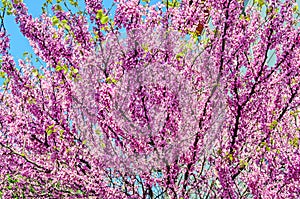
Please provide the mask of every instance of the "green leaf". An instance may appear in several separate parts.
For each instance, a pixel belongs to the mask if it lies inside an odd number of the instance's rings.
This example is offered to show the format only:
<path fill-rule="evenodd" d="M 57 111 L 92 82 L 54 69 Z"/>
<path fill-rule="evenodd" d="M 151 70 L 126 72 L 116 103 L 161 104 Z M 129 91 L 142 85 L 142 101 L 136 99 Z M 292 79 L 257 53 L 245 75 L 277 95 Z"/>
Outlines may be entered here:
<path fill-rule="evenodd" d="M 101 18 L 101 24 L 106 24 L 108 21 L 109 17 L 107 16 L 105 16 Z"/>
<path fill-rule="evenodd" d="M 60 183 L 59 181 L 56 185 L 57 188 L 60 188 Z"/>
<path fill-rule="evenodd" d="M 293 11 L 296 12 L 299 10 L 299 7 L 297 3 L 293 8 Z"/>
<path fill-rule="evenodd" d="M 13 184 L 17 182 L 20 182 L 18 181 L 20 180 L 11 178 L 10 174 L 8 177 L 8 182 Z"/>
<path fill-rule="evenodd" d="M 29 53 L 25 51 L 23 54 L 24 57 L 28 55 Z"/>
<path fill-rule="evenodd" d="M 3 84 L 5 86 L 7 86 L 10 80 L 10 78 L 6 78 Z"/>
<path fill-rule="evenodd" d="M 0 71 L 0 76 L 1 78 L 5 78 L 5 75 L 6 73 L 2 71 Z"/>
<path fill-rule="evenodd" d="M 270 125 L 270 130 L 273 130 L 278 124 L 279 123 L 275 120 L 274 119 Z"/>
<path fill-rule="evenodd" d="M 226 158 L 227 158 L 231 161 L 233 161 L 233 154 L 231 153 L 227 154 L 229 153 L 226 153 Z"/>
<path fill-rule="evenodd" d="M 171 0 L 173 1 L 169 0 L 164 0 L 163 3 L 165 5 L 169 7 L 179 7 L 180 6 L 180 2 L 176 0 Z"/>
<path fill-rule="evenodd" d="M 265 4 L 264 0 L 254 0 L 254 4 L 255 3 L 261 8 L 263 8 L 261 7 L 265 5 Z"/>
<path fill-rule="evenodd" d="M 64 24 L 65 29 L 69 31 L 70 31 L 71 28 L 70 27 L 68 24 Z"/>
<path fill-rule="evenodd" d="M 55 26 L 59 24 L 59 19 L 55 16 L 53 16 L 52 19 L 52 24 Z"/>
<path fill-rule="evenodd" d="M 111 84 L 111 83 L 116 84 L 118 81 L 115 79 L 111 77 L 107 77 L 109 78 L 106 78 L 106 83 Z"/>
<path fill-rule="evenodd" d="M 64 65 L 63 66 L 64 73 L 65 75 L 68 71 L 68 68 L 66 64 Z"/>
<path fill-rule="evenodd" d="M 42 75 L 38 75 L 38 79 L 42 79 L 46 77 Z"/>
<path fill-rule="evenodd" d="M 38 74 L 39 74 L 37 69 L 33 69 L 32 73 L 33 73 L 34 76 L 38 76 Z"/>
<path fill-rule="evenodd" d="M 53 130 L 49 129 L 47 130 L 46 131 L 47 135 L 50 136 L 53 132 Z"/>
<path fill-rule="evenodd" d="M 82 195 L 84 192 L 82 190 L 78 190 L 77 189 L 76 194 L 78 194 Z"/>
<path fill-rule="evenodd" d="M 261 147 L 267 146 L 267 143 L 265 142 L 261 142 Z"/>
<path fill-rule="evenodd" d="M 102 134 L 99 129 L 96 129 L 95 132 L 97 135 L 101 136 Z"/>
<path fill-rule="evenodd" d="M 55 69 L 56 71 L 60 71 L 64 69 L 63 68 L 61 65 L 57 65 Z"/>
<path fill-rule="evenodd" d="M 103 150 L 106 146 L 106 144 L 102 141 L 100 141 L 100 146 Z"/>
<path fill-rule="evenodd" d="M 62 9 L 62 7 L 61 6 L 57 4 L 58 5 L 55 5 L 54 9 L 58 11 L 61 11 Z"/>
<path fill-rule="evenodd" d="M 51 124 L 53 125 L 48 126 L 46 130 L 47 135 L 49 136 L 53 133 L 53 129 L 55 125 L 56 124 Z"/>
<path fill-rule="evenodd" d="M 299 138 L 297 137 L 295 137 L 289 141 L 289 144 L 294 147 L 297 148 L 299 147 Z"/>
<path fill-rule="evenodd" d="M 67 24 L 68 21 L 64 19 L 60 21 L 63 23 L 61 24 Z"/>
<path fill-rule="evenodd" d="M 74 7 L 78 6 L 78 3 L 77 2 L 73 0 L 69 0 L 69 3 L 74 6 L 76 6 Z"/>
<path fill-rule="evenodd" d="M 144 51 L 148 52 L 149 50 L 149 45 L 147 44 L 142 44 L 142 47 Z"/>
<path fill-rule="evenodd" d="M 14 3 L 17 4 L 22 3 L 24 1 L 22 0 L 14 0 Z"/>
<path fill-rule="evenodd" d="M 96 19 L 101 19 L 103 15 L 103 12 L 101 8 L 100 10 L 98 10 L 96 15 Z"/>
<path fill-rule="evenodd" d="M 176 59 L 178 60 L 184 56 L 184 54 L 185 53 L 181 52 L 176 55 Z"/>
<path fill-rule="evenodd" d="M 229 154 L 228 157 L 230 161 L 233 161 L 233 155 L 231 154 Z"/>
<path fill-rule="evenodd" d="M 28 100 L 29 104 L 36 104 L 36 99 L 34 98 L 29 98 Z"/>
<path fill-rule="evenodd" d="M 57 32 L 56 34 L 55 31 L 52 37 L 54 39 L 58 38 Z"/>
<path fill-rule="evenodd" d="M 35 193 L 35 190 L 32 185 L 30 185 L 30 189 L 29 190 L 31 193 Z"/>
<path fill-rule="evenodd" d="M 245 160 L 240 160 L 240 164 L 239 162 L 240 168 L 243 168 L 247 166 L 248 164 L 249 163 Z"/>

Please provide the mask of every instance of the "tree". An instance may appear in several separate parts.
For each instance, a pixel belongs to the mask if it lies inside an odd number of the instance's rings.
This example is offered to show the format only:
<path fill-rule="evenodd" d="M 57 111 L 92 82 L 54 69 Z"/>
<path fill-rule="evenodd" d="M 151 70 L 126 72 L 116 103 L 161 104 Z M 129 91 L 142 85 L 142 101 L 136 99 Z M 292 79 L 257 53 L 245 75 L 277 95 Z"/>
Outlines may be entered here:
<path fill-rule="evenodd" d="M 299 11 L 295 1 L 255 1 L 246 3 L 237 0 L 167 1 L 152 5 L 148 1 L 124 0 L 115 1 L 115 16 L 110 16 L 111 9 L 104 8 L 101 1 L 85 0 L 86 10 L 73 11 L 79 7 L 77 1 L 46 1 L 41 17 L 35 20 L 28 14 L 26 5 L 20 1 L 3 1 L 2 18 L 13 13 L 23 35 L 29 40 L 42 67 L 37 67 L 29 54 L 16 65 L 9 51 L 9 36 L 2 21 L 1 28 L 1 75 L 5 80 L 0 93 L 1 154 L 0 188 L 2 197 L 11 198 L 157 198 L 298 198 L 300 193 L 299 164 L 299 80 L 300 64 Z"/>

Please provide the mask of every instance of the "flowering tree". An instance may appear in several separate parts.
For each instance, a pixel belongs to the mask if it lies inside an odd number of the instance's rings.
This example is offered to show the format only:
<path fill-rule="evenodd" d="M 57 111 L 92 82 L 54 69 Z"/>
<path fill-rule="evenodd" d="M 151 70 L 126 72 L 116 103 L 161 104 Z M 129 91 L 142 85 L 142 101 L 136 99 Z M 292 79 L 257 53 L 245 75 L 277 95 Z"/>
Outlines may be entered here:
<path fill-rule="evenodd" d="M 20 0 L 11 1 L 3 0 L 2 19 L 8 14 L 14 15 L 22 33 L 29 41 L 37 57 L 35 63 L 29 54 L 16 65 L 9 51 L 9 36 L 2 21 L 1 28 L 1 65 L 0 74 L 4 81 L 0 95 L 0 154 L 1 158 L 0 193 L 3 198 L 207 198 L 298 198 L 300 193 L 299 118 L 300 50 L 299 11 L 295 1 L 268 0 L 264 1 L 215 0 L 197 1 L 193 0 L 169 1 L 153 4 L 149 1 L 129 0 L 116 0 L 112 6 L 116 8 L 115 15 L 111 15 L 111 9 L 104 8 L 101 1 L 85 0 L 85 10 L 80 10 L 77 0 L 47 0 L 43 7 L 43 14 L 35 19 L 28 13 L 26 5 Z"/>

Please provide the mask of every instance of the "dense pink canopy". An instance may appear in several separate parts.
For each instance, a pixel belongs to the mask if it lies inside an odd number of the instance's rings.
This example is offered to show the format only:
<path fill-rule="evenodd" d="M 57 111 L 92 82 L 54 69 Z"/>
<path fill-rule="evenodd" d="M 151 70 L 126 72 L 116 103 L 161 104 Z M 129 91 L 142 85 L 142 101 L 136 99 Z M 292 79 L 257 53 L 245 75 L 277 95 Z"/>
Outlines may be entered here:
<path fill-rule="evenodd" d="M 284 1 L 276 0 L 258 0 L 248 4 L 240 0 L 175 0 L 152 4 L 147 0 L 115 0 L 113 5 L 116 9 L 115 14 L 109 9 L 105 8 L 101 0 L 85 0 L 86 9 L 76 12 L 78 1 L 46 0 L 41 17 L 34 18 L 28 13 L 26 5 L 20 0 L 10 1 L 4 0 L 2 15 L 13 14 L 22 34 L 28 39 L 37 57 L 37 63 L 28 54 L 16 64 L 9 50 L 9 34 L 5 29 L 5 24 L 1 24 L 0 41 L 1 64 L 0 75 L 4 80 L 0 93 L 0 195 L 5 198 L 203 198 L 300 198 L 299 104 L 300 68 L 300 49 L 299 10 L 295 0 Z"/>

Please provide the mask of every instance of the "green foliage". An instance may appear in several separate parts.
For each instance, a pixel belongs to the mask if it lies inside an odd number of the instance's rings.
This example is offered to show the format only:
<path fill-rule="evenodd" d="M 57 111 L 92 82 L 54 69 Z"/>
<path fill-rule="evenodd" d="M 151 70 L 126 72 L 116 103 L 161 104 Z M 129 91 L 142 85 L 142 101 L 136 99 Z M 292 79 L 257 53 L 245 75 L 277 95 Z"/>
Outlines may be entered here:
<path fill-rule="evenodd" d="M 1 11 L 4 11 L 6 8 L 6 14 L 8 15 L 12 15 L 13 13 L 13 8 L 12 4 L 10 0 L 2 0 L 2 5 L 4 6 L 1 7 Z M 2 16 L 1 17 L 2 19 Z"/>
<path fill-rule="evenodd" d="M 4 82 L 3 83 L 4 86 L 7 86 L 10 81 L 10 78 L 5 78 Z"/>
<path fill-rule="evenodd" d="M 52 18 L 52 22 L 53 26 L 57 26 L 59 28 L 64 28 L 68 31 L 72 30 L 70 29 L 72 28 L 68 25 L 68 21 L 66 20 L 65 19 L 60 21 L 56 16 L 53 16 Z"/>
<path fill-rule="evenodd" d="M 176 57 L 177 60 L 181 60 L 179 59 L 181 58 L 185 55 L 183 54 L 185 53 L 181 52 L 177 54 Z"/>
<path fill-rule="evenodd" d="M 55 32 L 52 37 L 54 39 L 58 38 L 58 36 Z"/>
<path fill-rule="evenodd" d="M 7 177 L 8 177 L 7 180 L 9 183 L 13 184 L 19 182 L 19 180 L 17 179 L 12 178 L 9 174 Z"/>
<path fill-rule="evenodd" d="M 232 162 L 234 159 L 233 154 L 231 153 L 226 152 L 225 158 Z"/>
<path fill-rule="evenodd" d="M 180 1 L 176 0 L 163 0 L 163 4 L 167 6 L 173 8 L 181 6 L 180 5 Z"/>
<path fill-rule="evenodd" d="M 278 124 L 279 123 L 275 120 L 273 120 L 272 123 L 271 122 L 269 129 L 270 127 L 270 131 L 271 130 L 275 129 Z"/>
<path fill-rule="evenodd" d="M 8 186 L 3 189 L 5 189 L 12 190 L 13 188 L 14 187 L 19 185 L 15 184 L 19 182 L 18 176 L 20 175 L 14 176 L 14 177 L 9 174 L 6 175 L 6 180 L 8 184 Z M 15 198 L 19 198 L 18 193 L 13 193 L 12 197 Z M 0 198 L 2 198 L 3 194 L 3 190 L 0 190 Z"/>
<path fill-rule="evenodd" d="M 111 77 L 107 77 L 109 78 L 106 78 L 106 83 L 111 84 L 116 84 L 118 81 L 115 79 Z"/>
<path fill-rule="evenodd" d="M 298 12 L 299 8 L 298 4 L 296 4 L 293 8 L 293 12 L 296 12 L 294 13 Z"/>
<path fill-rule="evenodd" d="M 241 159 L 239 163 L 240 168 L 245 168 L 248 164 L 249 163 L 245 160 Z"/>
<path fill-rule="evenodd" d="M 55 26 L 59 24 L 59 19 L 55 16 L 53 16 L 52 19 L 52 24 Z"/>
<path fill-rule="evenodd" d="M 38 76 L 38 74 L 39 74 L 37 69 L 33 69 L 32 73 L 33 73 L 34 76 Z"/>
<path fill-rule="evenodd" d="M 101 22 L 102 24 L 106 24 L 107 23 L 109 18 L 107 17 L 109 16 L 106 16 L 101 18 Z"/>
<path fill-rule="evenodd" d="M 63 10 L 62 9 L 62 7 L 61 6 L 57 4 L 57 5 L 54 6 L 54 10 L 59 11 Z"/>
<path fill-rule="evenodd" d="M 69 3 L 74 6 L 77 7 L 78 6 L 78 2 L 73 0 L 69 0 Z"/>
<path fill-rule="evenodd" d="M 22 0 L 14 0 L 14 3 L 17 4 L 22 3 L 24 1 Z"/>
<path fill-rule="evenodd" d="M 51 124 L 53 125 L 48 126 L 46 130 L 47 135 L 49 136 L 54 132 L 54 128 L 55 124 Z"/>
<path fill-rule="evenodd" d="M 0 71 L 0 76 L 1 78 L 5 78 L 6 73 L 2 71 Z"/>
<path fill-rule="evenodd" d="M 253 0 L 254 4 L 259 5 L 257 6 L 261 9 L 265 4 L 265 1 L 263 0 L 254 0 L 254 2 Z"/>
<path fill-rule="evenodd" d="M 267 142 L 261 142 L 261 145 L 260 143 L 261 148 L 263 148 L 268 152 L 270 152 L 271 149 L 270 146 L 269 147 Z"/>
<path fill-rule="evenodd" d="M 98 10 L 96 15 L 96 19 L 101 19 L 103 15 L 103 12 L 101 8 L 100 10 Z"/>
<path fill-rule="evenodd" d="M 77 190 L 76 193 L 77 194 L 81 195 L 85 193 L 81 190 Z"/>
<path fill-rule="evenodd" d="M 31 185 L 29 189 L 29 190 L 31 193 L 35 193 L 35 190 L 32 185 Z"/>
<path fill-rule="evenodd" d="M 69 70 L 66 64 L 62 65 L 58 64 L 55 69 L 57 71 L 64 71 L 64 73 L 65 75 L 68 71 Z"/>
<path fill-rule="evenodd" d="M 35 77 L 38 77 L 38 79 L 42 79 L 45 77 L 43 75 L 39 74 L 38 69 L 34 69 L 33 68 L 32 73 Z"/>
<path fill-rule="evenodd" d="M 294 147 L 297 148 L 299 148 L 299 138 L 298 137 L 294 137 L 294 138 L 289 140 L 289 144 Z"/>
<path fill-rule="evenodd" d="M 78 72 L 78 69 L 74 69 L 71 71 L 75 74 L 79 73 Z"/>
<path fill-rule="evenodd" d="M 23 54 L 23 57 L 26 57 L 29 53 L 25 51 Z"/>
<path fill-rule="evenodd" d="M 106 24 L 108 22 L 109 18 L 109 17 L 104 14 L 102 9 L 98 10 L 98 11 L 96 15 L 96 19 L 100 20 L 101 24 Z"/>
<path fill-rule="evenodd" d="M 290 115 L 294 116 L 294 117 L 298 116 L 298 115 L 300 112 L 300 110 L 296 110 L 294 111 L 290 111 Z"/>

